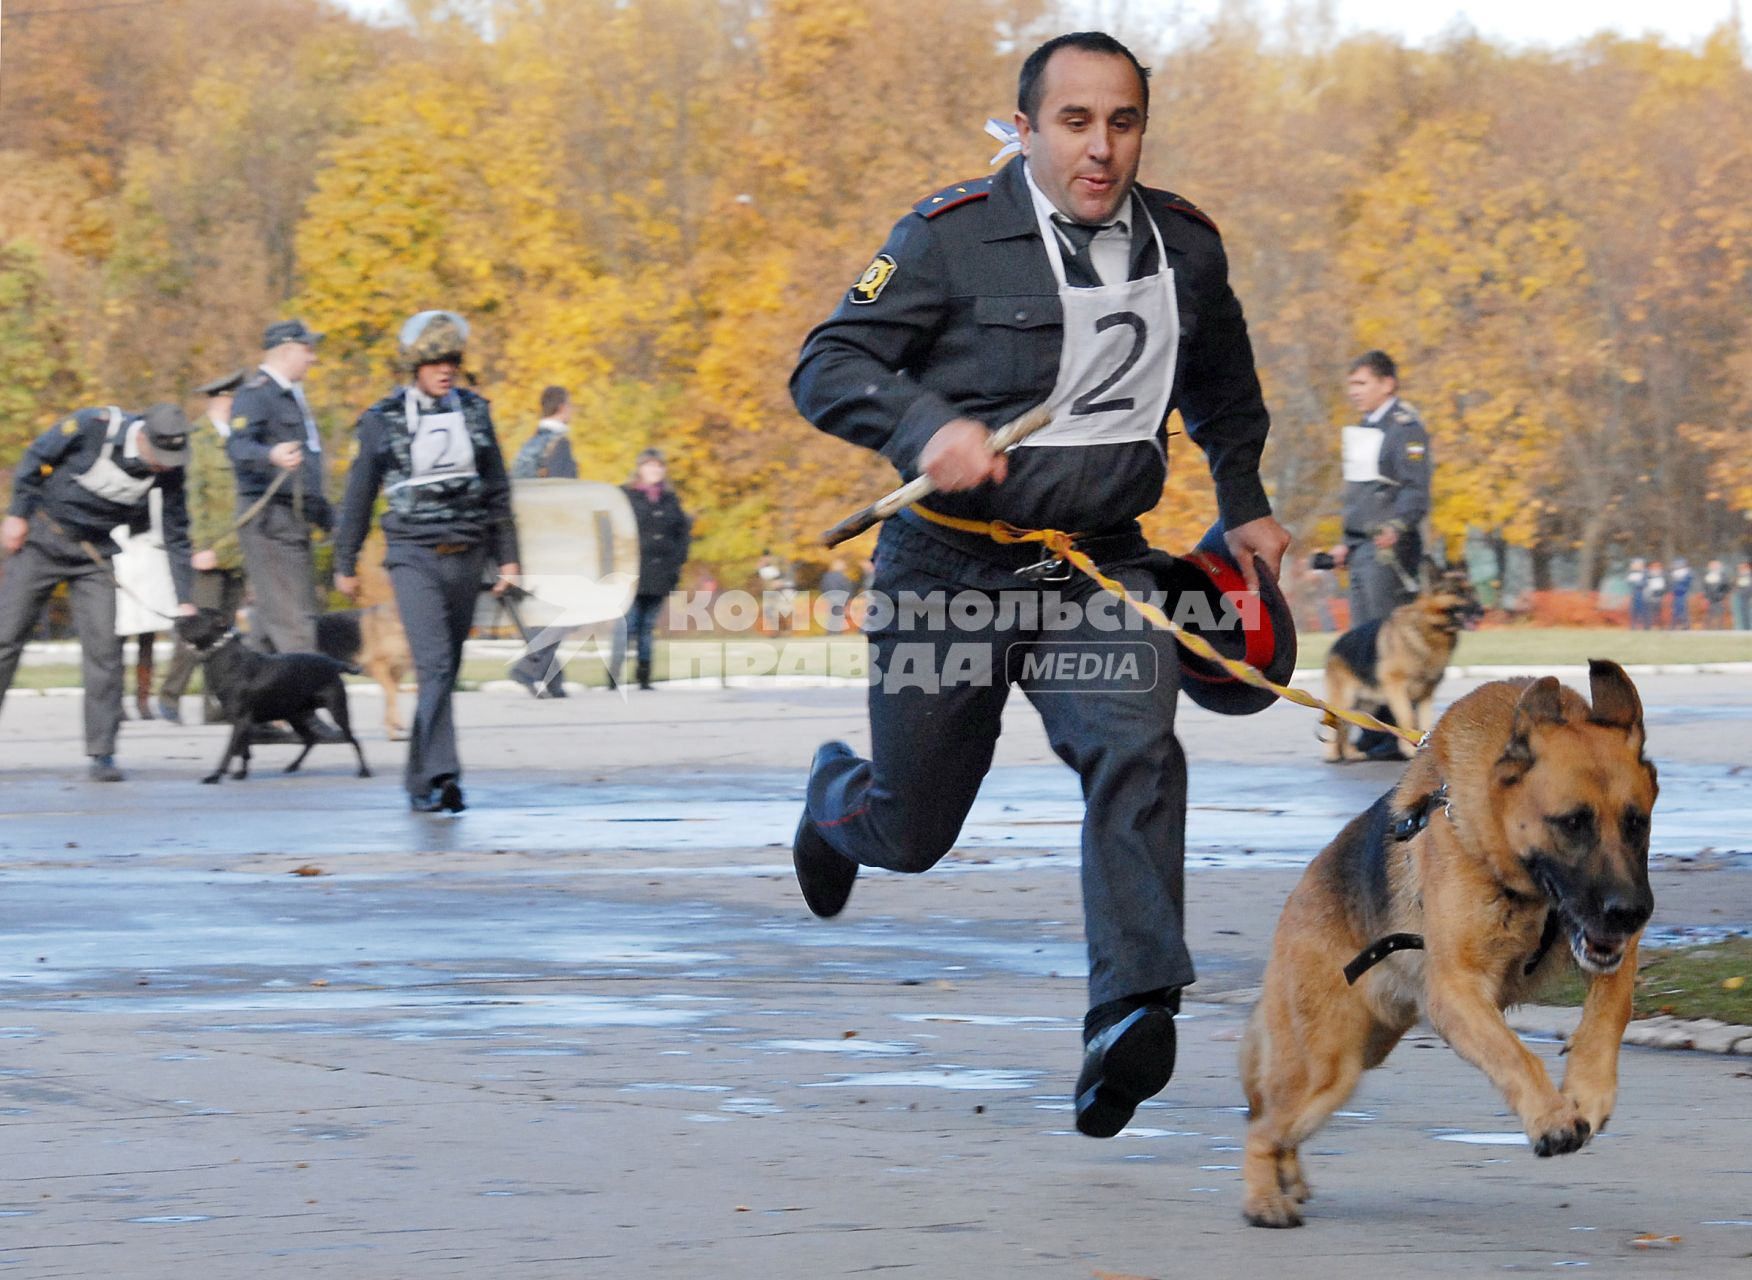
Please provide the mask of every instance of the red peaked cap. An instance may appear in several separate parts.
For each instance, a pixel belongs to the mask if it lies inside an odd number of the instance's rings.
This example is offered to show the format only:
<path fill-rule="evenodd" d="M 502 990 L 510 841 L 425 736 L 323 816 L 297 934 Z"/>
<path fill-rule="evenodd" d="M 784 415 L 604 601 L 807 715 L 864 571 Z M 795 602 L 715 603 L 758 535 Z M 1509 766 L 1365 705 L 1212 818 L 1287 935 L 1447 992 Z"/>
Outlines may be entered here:
<path fill-rule="evenodd" d="M 1153 551 L 1148 565 L 1167 597 L 1164 608 L 1170 619 L 1209 642 L 1224 658 L 1244 660 L 1277 684 L 1286 684 L 1294 670 L 1297 653 L 1296 631 L 1290 608 L 1269 568 L 1255 557 L 1261 595 L 1258 607 L 1245 598 L 1246 585 L 1237 562 L 1227 548 L 1220 521 L 1209 529 L 1192 551 L 1179 557 Z M 1183 690 L 1199 706 L 1225 715 L 1251 715 L 1276 702 L 1276 694 L 1244 683 L 1219 666 L 1193 654 L 1183 646 L 1179 650 Z M 1203 606 L 1182 599 L 1189 593 L 1204 597 Z M 1225 607 L 1224 595 L 1234 599 Z"/>

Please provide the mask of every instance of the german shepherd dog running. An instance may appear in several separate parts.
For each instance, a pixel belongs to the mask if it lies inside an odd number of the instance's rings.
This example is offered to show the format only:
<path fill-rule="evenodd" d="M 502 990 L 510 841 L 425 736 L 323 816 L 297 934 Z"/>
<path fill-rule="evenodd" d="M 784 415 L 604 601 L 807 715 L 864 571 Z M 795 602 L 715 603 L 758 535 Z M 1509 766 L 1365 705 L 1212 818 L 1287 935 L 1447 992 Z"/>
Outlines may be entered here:
<path fill-rule="evenodd" d="M 1459 632 L 1475 623 L 1481 612 L 1465 570 L 1443 570 L 1430 590 L 1382 619 L 1347 630 L 1332 646 L 1325 665 L 1326 701 L 1345 710 L 1387 707 L 1397 725 L 1422 734 L 1432 724 L 1432 699 L 1454 651 Z M 1335 763 L 1361 758 L 1349 740 L 1347 727 L 1340 726 L 1326 746 L 1325 759 Z M 1415 748 L 1402 739 L 1397 742 L 1402 756 L 1409 759 Z"/>
<path fill-rule="evenodd" d="M 1631 1013 L 1639 938 L 1654 906 L 1647 871 L 1651 811 L 1658 791 L 1655 767 L 1645 757 L 1642 707 L 1636 689 L 1619 665 L 1590 662 L 1591 704 L 1552 678 L 1487 683 L 1450 707 L 1395 789 L 1353 821 L 1313 860 L 1281 913 L 1260 998 L 1243 1039 L 1239 1067 L 1251 1118 L 1245 1142 L 1243 1215 L 1258 1227 L 1297 1227 L 1308 1191 L 1297 1150 L 1351 1094 L 1364 1070 L 1379 1065 L 1420 1016 L 1501 1089 L 1539 1157 L 1575 1152 L 1605 1125 L 1615 1105 L 1619 1043 Z M 1506 1023 L 1501 1010 L 1526 999 L 1549 978 L 1578 966 L 1589 984 L 1582 1020 L 1568 1046 L 1568 1066 L 1561 1090 Z"/>

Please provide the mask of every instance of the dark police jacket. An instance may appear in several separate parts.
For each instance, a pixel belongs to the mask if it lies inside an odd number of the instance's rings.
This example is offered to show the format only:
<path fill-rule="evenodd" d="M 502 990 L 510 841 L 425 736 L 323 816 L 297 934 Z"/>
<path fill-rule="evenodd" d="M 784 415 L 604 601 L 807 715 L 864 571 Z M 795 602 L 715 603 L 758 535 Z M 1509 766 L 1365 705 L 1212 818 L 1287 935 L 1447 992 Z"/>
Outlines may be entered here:
<path fill-rule="evenodd" d="M 381 520 L 387 541 L 431 546 L 487 544 L 495 565 L 518 562 L 519 550 L 511 503 L 510 483 L 491 420 L 488 400 L 464 388 L 454 388 L 443 403 L 427 412 L 461 411 L 473 444 L 476 474 L 427 485 L 405 486 L 411 472 L 410 437 L 406 409 L 407 387 L 399 387 L 363 413 L 356 426 L 357 454 L 350 469 L 335 538 L 334 569 L 339 576 L 353 576 L 380 488 L 391 498 Z"/>
<path fill-rule="evenodd" d="M 910 480 L 925 442 L 950 419 L 966 415 L 996 428 L 1048 398 L 1057 378 L 1063 321 L 1057 285 L 1042 241 L 1020 157 L 994 176 L 958 184 L 923 200 L 895 226 L 871 270 L 806 341 L 790 387 L 800 413 L 825 432 L 884 453 Z M 1228 281 L 1227 261 L 1216 229 L 1202 213 L 1169 192 L 1136 188 L 1157 226 L 1175 279 L 1181 334 L 1170 410 L 1178 408 L 1210 466 L 1225 527 L 1231 528 L 1271 513 L 1257 470 L 1269 426 L 1242 311 Z M 931 499 L 932 508 L 953 516 L 1083 532 L 1121 528 L 1157 505 L 1166 475 L 1165 428 L 1152 440 L 1091 446 L 1023 448 L 1011 453 L 1004 483 Z M 1133 226 L 1132 278 L 1151 274 L 1157 254 L 1148 226 Z M 932 535 L 962 542 L 933 525 L 925 526 Z"/>
<path fill-rule="evenodd" d="M 153 480 L 136 503 L 114 502 L 83 487 L 77 482 L 109 447 L 110 412 L 107 407 L 79 410 L 31 443 L 17 467 L 9 514 L 29 519 L 39 514 L 53 519 L 73 541 L 89 541 L 100 554 L 110 556 L 119 550 L 110 535 L 117 526 L 124 525 L 137 534 L 150 528 L 150 488 L 162 492 L 162 522 L 166 549 L 179 602 L 189 602 L 192 579 L 190 539 L 183 468 L 178 467 L 154 474 L 140 460 L 124 458 L 126 424 L 139 415 L 124 412 L 122 433 L 114 442 L 113 459 L 129 477 Z"/>
<path fill-rule="evenodd" d="M 1378 467 L 1381 479 L 1373 481 L 1347 481 L 1344 486 L 1343 525 L 1347 538 L 1373 537 L 1389 525 L 1404 533 L 1414 533 L 1430 511 L 1433 462 L 1428 434 L 1416 410 L 1397 398 L 1380 421 L 1372 425 L 1383 431 Z"/>
<path fill-rule="evenodd" d="M 637 594 L 646 596 L 665 595 L 674 590 L 689 553 L 692 522 L 683 509 L 674 490 L 665 482 L 655 503 L 648 498 L 644 489 L 631 483 L 623 487 L 634 512 L 639 534 L 640 564 Z"/>
<path fill-rule="evenodd" d="M 323 453 L 310 450 L 303 415 L 295 396 L 260 368 L 236 391 L 232 411 L 232 431 L 226 448 L 236 473 L 239 504 L 252 503 L 267 490 L 280 470 L 267 459 L 271 447 L 287 441 L 306 446 L 300 474 L 283 482 L 271 501 L 290 508 L 301 504 L 304 517 L 311 526 L 325 530 L 332 528 L 332 511 L 324 493 Z"/>

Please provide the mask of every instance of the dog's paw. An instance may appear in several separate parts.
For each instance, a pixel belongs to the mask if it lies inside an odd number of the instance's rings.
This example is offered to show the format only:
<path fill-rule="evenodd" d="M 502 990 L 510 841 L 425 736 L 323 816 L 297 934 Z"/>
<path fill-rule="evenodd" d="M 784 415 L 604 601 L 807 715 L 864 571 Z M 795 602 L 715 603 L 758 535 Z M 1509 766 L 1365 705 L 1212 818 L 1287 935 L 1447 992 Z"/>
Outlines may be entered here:
<path fill-rule="evenodd" d="M 1615 1090 L 1603 1096 L 1593 1097 L 1583 1094 L 1565 1094 L 1591 1130 L 1592 1134 L 1598 1134 L 1604 1130 L 1610 1119 L 1615 1102 Z"/>
<path fill-rule="evenodd" d="M 213 785 L 218 784 L 221 780 L 222 775 L 218 773 L 214 773 L 201 779 L 202 783 L 208 785 Z"/>
<path fill-rule="evenodd" d="M 1572 1153 L 1580 1149 L 1587 1143 L 1593 1132 L 1592 1126 L 1573 1105 L 1566 1102 L 1563 1107 L 1552 1110 L 1528 1126 L 1528 1135 L 1536 1154 L 1541 1158 Z"/>
<path fill-rule="evenodd" d="M 1298 1227 L 1303 1224 L 1302 1216 L 1295 1200 L 1288 1195 L 1279 1192 L 1265 1195 L 1249 1196 L 1244 1200 L 1242 1212 L 1246 1220 L 1253 1226 L 1278 1229 Z"/>
<path fill-rule="evenodd" d="M 357 776 L 363 778 L 368 778 L 373 776 L 372 770 L 365 766 L 361 766 Z"/>

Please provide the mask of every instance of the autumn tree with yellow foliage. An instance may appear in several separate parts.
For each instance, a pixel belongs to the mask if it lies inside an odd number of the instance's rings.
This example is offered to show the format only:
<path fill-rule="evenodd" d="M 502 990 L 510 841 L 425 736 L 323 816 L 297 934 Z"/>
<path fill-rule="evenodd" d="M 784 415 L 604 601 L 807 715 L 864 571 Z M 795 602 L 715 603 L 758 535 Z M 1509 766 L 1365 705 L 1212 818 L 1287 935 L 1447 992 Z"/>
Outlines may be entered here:
<path fill-rule="evenodd" d="M 475 324 L 469 363 L 513 448 L 533 426 L 539 389 L 560 382 L 574 395 L 573 445 L 585 476 L 622 481 L 640 447 L 663 446 L 699 523 L 695 559 L 736 582 L 763 549 L 819 564 L 816 532 L 895 481 L 887 464 L 801 423 L 786 390 L 796 352 L 911 203 L 940 185 L 988 173 L 984 117 L 1011 115 L 1020 57 L 1071 19 L 1047 0 L 640 0 L 409 0 L 404 23 L 369 27 L 321 0 L 257 0 L 245 30 L 227 0 L 167 0 L 8 21 L 0 148 L 10 176 L 0 195 L 0 363 L 9 448 L 82 398 L 146 403 L 250 358 L 264 322 L 296 312 L 327 333 L 311 396 L 331 437 L 391 384 L 394 330 L 411 311 L 450 306 Z M 1117 30 L 1156 71 L 1142 177 L 1194 200 L 1221 225 L 1275 426 L 1262 466 L 1280 516 L 1314 546 L 1333 536 L 1346 361 L 1371 345 L 1392 351 L 1437 443 L 1436 530 L 1451 548 L 1466 534 L 1573 563 L 1589 583 L 1624 555 L 1746 554 L 1752 506 L 1752 307 L 1752 81 L 1740 32 L 1730 26 L 1696 49 L 1602 36 L 1560 50 L 1509 49 L 1469 35 L 1419 49 L 1379 36 L 1340 36 L 1316 6 L 1268 28 L 1247 4 L 1157 36 Z M 1169 491 L 1145 525 L 1161 546 L 1185 547 L 1215 514 L 1203 458 L 1173 422 Z"/>

